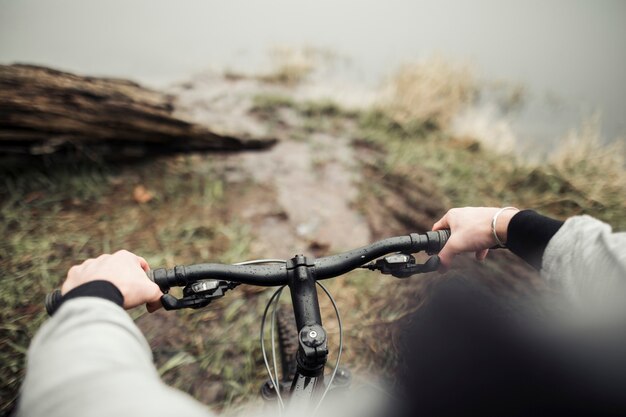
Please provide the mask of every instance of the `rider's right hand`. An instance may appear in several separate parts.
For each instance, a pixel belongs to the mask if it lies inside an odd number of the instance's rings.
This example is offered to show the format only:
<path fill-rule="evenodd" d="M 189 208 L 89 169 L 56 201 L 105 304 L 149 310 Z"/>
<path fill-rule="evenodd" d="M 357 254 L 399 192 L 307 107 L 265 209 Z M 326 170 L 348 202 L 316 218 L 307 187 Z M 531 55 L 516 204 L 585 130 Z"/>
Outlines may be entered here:
<path fill-rule="evenodd" d="M 102 280 L 111 282 L 119 289 L 123 296 L 125 310 L 144 304 L 151 313 L 161 307 L 160 299 L 162 293 L 158 286 L 147 277 L 146 273 L 150 268 L 145 259 L 125 250 L 121 250 L 112 254 L 105 254 L 93 259 L 88 259 L 81 264 L 73 266 L 68 272 L 67 277 L 61 289 L 63 295 L 75 288 L 90 281 Z"/>
<path fill-rule="evenodd" d="M 450 229 L 452 234 L 446 244 L 439 254 L 441 262 L 440 272 L 445 272 L 451 267 L 454 257 L 462 252 L 474 252 L 476 257 L 480 261 L 485 260 L 489 249 L 497 243 L 490 227 L 494 216 L 501 209 L 496 207 L 466 207 L 451 209 L 438 221 L 433 226 L 433 230 Z M 496 224 L 496 232 L 502 243 L 506 243 L 508 225 L 511 219 L 519 210 L 515 209 L 502 211 L 498 216 Z"/>

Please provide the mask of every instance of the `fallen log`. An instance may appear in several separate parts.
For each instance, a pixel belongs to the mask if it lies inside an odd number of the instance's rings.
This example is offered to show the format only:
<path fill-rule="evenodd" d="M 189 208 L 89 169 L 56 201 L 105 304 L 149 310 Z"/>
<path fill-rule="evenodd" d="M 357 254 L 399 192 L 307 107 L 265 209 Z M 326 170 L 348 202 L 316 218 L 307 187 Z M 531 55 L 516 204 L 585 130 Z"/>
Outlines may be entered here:
<path fill-rule="evenodd" d="M 149 153 L 160 153 L 205 150 L 228 150 L 261 149 L 269 147 L 275 143 L 274 139 L 230 136 L 214 133 L 209 128 L 174 116 L 173 96 L 149 89 L 129 80 L 81 76 L 44 67 L 17 64 L 13 65 L 0 65 L 0 154 L 22 153 L 29 154 L 44 154 L 72 150 L 96 153 L 100 156 L 137 156 Z"/>

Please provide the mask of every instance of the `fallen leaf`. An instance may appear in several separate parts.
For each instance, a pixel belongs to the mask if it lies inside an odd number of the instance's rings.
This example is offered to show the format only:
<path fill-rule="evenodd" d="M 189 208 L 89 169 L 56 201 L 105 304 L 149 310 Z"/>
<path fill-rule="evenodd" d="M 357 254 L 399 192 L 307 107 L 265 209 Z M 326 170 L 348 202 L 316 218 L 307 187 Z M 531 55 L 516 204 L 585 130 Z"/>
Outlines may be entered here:
<path fill-rule="evenodd" d="M 42 199 L 45 195 L 43 192 L 39 191 L 35 191 L 30 193 L 25 196 L 23 202 L 27 204 L 28 204 L 34 201 Z"/>
<path fill-rule="evenodd" d="M 142 185 L 139 185 L 134 188 L 133 195 L 134 200 L 138 203 L 143 204 L 148 202 L 153 199 L 153 194 Z"/>

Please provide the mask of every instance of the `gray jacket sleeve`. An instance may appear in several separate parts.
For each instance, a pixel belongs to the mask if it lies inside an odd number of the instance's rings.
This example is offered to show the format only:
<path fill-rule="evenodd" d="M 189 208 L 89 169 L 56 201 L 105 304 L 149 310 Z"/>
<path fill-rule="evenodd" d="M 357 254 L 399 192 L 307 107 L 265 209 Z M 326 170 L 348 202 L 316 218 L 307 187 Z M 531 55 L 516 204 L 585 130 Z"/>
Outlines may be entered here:
<path fill-rule="evenodd" d="M 541 274 L 551 283 L 560 287 L 570 301 L 591 313 L 613 313 L 617 311 L 624 313 L 626 302 L 626 232 L 613 233 L 610 226 L 589 216 L 576 216 L 567 220 L 549 242 L 543 255 Z"/>
<path fill-rule="evenodd" d="M 152 355 L 148 343 L 127 313 L 113 302 L 95 297 L 82 297 L 66 301 L 52 318 L 45 323 L 35 336 L 29 349 L 26 375 L 18 408 L 18 416 L 30 417 L 113 416 L 204 416 L 212 415 L 209 410 L 189 396 L 162 383 L 152 361 Z"/>

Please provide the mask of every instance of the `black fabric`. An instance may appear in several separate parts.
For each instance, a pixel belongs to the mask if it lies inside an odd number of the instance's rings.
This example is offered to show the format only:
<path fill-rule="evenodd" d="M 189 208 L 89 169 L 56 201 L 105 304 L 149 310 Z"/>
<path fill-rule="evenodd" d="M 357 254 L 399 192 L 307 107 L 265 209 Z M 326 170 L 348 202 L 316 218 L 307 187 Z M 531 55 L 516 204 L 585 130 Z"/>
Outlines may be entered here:
<path fill-rule="evenodd" d="M 123 307 L 124 301 L 123 295 L 117 287 L 111 282 L 103 280 L 95 280 L 83 284 L 69 291 L 63 296 L 61 304 L 67 300 L 82 297 L 99 297 L 111 301 L 120 306 Z"/>
<path fill-rule="evenodd" d="M 398 344 L 400 359 L 397 375 L 399 399 L 389 414 L 395 417 L 438 416 L 622 416 L 626 415 L 626 396 L 623 389 L 626 383 L 626 338 L 617 338 L 615 328 L 591 335 L 584 332 L 568 332 L 540 311 L 532 299 L 512 299 L 495 295 L 476 280 L 456 277 L 439 283 L 425 306 L 403 320 Z"/>
<path fill-rule="evenodd" d="M 541 269 L 543 254 L 549 241 L 557 232 L 563 224 L 563 222 L 541 215 L 531 210 L 523 210 L 513 216 L 508 226 L 507 233 L 507 246 L 511 251 L 537 269 Z"/>

